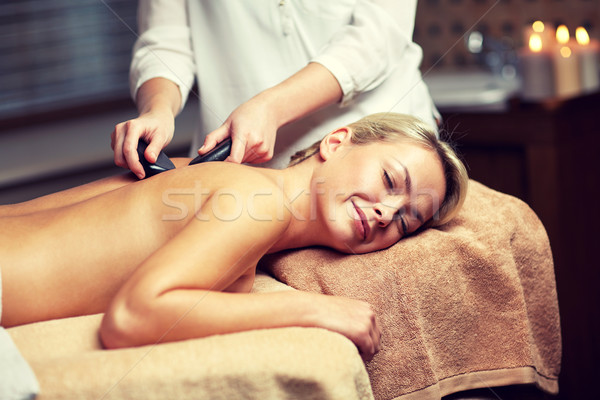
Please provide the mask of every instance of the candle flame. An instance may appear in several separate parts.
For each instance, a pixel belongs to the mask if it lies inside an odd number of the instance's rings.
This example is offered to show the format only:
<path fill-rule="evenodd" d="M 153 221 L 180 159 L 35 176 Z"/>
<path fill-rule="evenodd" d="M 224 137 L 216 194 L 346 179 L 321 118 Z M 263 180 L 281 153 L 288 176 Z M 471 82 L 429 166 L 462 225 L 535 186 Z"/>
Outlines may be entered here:
<path fill-rule="evenodd" d="M 544 31 L 545 27 L 543 22 L 539 20 L 533 22 L 532 27 L 534 32 L 539 33 L 545 32 Z"/>
<path fill-rule="evenodd" d="M 570 48 L 566 46 L 564 46 L 560 48 L 560 53 L 563 58 L 570 58 L 572 52 Z"/>
<path fill-rule="evenodd" d="M 589 36 L 585 28 L 579 26 L 576 30 L 576 37 L 577 43 L 584 46 L 589 44 L 590 40 Z"/>
<path fill-rule="evenodd" d="M 542 49 L 542 40 L 540 35 L 536 33 L 532 33 L 530 37 L 529 42 L 529 47 L 532 52 L 540 52 Z"/>
<path fill-rule="evenodd" d="M 557 28 L 556 33 L 556 39 L 559 44 L 567 44 L 570 38 L 568 29 L 565 25 L 561 25 Z"/>

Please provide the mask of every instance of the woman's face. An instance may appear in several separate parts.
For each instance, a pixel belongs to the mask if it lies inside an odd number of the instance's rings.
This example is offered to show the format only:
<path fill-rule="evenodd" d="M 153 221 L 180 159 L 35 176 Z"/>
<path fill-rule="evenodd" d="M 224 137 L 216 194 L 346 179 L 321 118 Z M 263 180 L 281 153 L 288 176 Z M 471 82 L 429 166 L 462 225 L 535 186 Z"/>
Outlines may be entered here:
<path fill-rule="evenodd" d="M 445 186 L 444 172 L 439 158 L 433 151 L 409 142 L 377 142 L 364 145 L 352 145 L 348 137 L 322 145 L 321 153 L 325 161 L 321 172 L 315 182 L 320 194 L 315 198 L 318 203 L 317 209 L 321 211 L 319 217 L 327 228 L 326 237 L 330 238 L 329 246 L 348 253 L 364 253 L 389 247 L 400 239 L 414 232 L 433 216 L 444 200 Z M 322 186 L 319 190 L 319 179 Z"/>

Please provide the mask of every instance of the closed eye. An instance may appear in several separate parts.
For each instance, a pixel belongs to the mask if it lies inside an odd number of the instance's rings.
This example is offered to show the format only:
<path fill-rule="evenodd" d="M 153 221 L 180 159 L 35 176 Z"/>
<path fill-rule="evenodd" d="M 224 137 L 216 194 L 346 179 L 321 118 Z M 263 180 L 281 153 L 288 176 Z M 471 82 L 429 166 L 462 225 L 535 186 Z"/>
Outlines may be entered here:
<path fill-rule="evenodd" d="M 404 236 L 406 236 L 408 228 L 405 218 L 403 218 L 404 212 L 404 211 L 405 210 L 401 209 L 394 214 L 393 219 L 395 220 L 399 220 L 401 224 L 403 237 Z"/>
<path fill-rule="evenodd" d="M 384 169 L 384 179 L 388 188 L 391 189 L 395 188 L 394 187 L 393 183 L 388 173 Z"/>

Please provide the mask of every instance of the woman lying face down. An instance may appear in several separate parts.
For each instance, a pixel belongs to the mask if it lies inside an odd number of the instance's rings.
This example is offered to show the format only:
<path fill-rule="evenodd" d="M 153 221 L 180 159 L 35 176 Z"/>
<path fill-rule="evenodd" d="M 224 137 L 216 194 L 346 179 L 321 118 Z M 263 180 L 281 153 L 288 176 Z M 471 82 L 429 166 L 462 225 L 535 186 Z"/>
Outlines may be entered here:
<path fill-rule="evenodd" d="M 321 142 L 296 155 L 285 170 L 272 170 L 227 163 L 209 163 L 183 167 L 189 160 L 177 160 L 178 168 L 139 182 L 128 176 L 114 177 L 16 205 L 1 207 L 0 257 L 2 278 L 2 326 L 11 326 L 50 319 L 105 312 L 99 335 L 106 348 L 127 347 L 255 329 L 295 326 L 320 327 L 340 333 L 352 340 L 366 359 L 379 349 L 380 334 L 375 315 L 368 304 L 352 299 L 302 292 L 250 293 L 258 260 L 265 254 L 286 249 L 318 245 L 353 254 L 383 249 L 421 228 L 443 224 L 454 216 L 464 201 L 467 182 L 465 168 L 446 144 L 438 140 L 428 127 L 412 117 L 396 114 L 375 114 L 328 134 Z"/>

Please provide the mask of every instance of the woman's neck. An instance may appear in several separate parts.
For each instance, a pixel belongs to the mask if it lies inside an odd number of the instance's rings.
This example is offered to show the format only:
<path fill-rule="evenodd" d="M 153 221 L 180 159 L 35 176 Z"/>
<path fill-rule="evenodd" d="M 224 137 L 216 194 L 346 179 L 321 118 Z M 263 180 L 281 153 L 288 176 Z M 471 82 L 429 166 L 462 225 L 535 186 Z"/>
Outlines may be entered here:
<path fill-rule="evenodd" d="M 318 211 L 315 206 L 315 202 L 313 197 L 317 194 L 312 187 L 318 174 L 319 167 L 321 163 L 317 156 L 309 158 L 297 165 L 280 171 L 280 177 L 282 184 L 282 189 L 287 200 L 287 209 L 291 214 L 291 220 L 288 228 L 277 243 L 271 248 L 270 253 L 287 249 L 304 247 L 324 244 L 322 239 L 323 229 Z"/>

